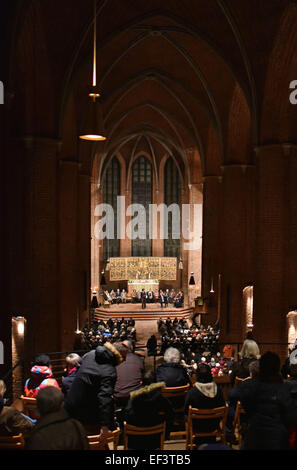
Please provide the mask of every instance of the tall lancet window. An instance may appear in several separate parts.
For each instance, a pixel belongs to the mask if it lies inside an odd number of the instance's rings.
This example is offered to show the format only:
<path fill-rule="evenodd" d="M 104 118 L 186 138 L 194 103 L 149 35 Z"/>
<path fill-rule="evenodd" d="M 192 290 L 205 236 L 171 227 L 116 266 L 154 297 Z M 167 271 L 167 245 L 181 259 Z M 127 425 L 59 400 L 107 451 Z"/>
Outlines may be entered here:
<path fill-rule="evenodd" d="M 180 217 L 177 219 L 176 216 L 180 209 L 181 199 L 181 184 L 179 172 L 175 162 L 172 157 L 167 159 L 164 170 L 164 202 L 167 207 L 167 209 L 171 207 L 174 211 L 168 210 L 168 237 L 164 239 L 164 256 L 180 258 L 181 241 L 180 238 L 181 230 Z M 167 223 L 166 219 L 163 223 Z M 178 220 L 178 228 L 177 225 L 177 220 Z"/>
<path fill-rule="evenodd" d="M 109 204 L 113 209 L 114 218 L 113 234 L 114 234 L 113 238 L 107 235 L 107 238 L 103 238 L 103 256 L 105 261 L 110 257 L 120 257 L 120 241 L 117 236 L 117 196 L 120 196 L 121 184 L 121 168 L 118 160 L 115 156 L 109 164 L 105 175 L 103 188 L 104 196 L 104 203 Z"/>
<path fill-rule="evenodd" d="M 152 204 L 152 166 L 149 160 L 144 156 L 140 156 L 135 161 L 132 168 L 132 201 L 133 205 L 140 204 L 144 210 L 139 212 L 134 213 L 135 222 L 134 233 L 140 235 L 136 238 L 132 237 L 132 256 L 152 256 L 152 242 L 149 230 L 149 205 Z"/>

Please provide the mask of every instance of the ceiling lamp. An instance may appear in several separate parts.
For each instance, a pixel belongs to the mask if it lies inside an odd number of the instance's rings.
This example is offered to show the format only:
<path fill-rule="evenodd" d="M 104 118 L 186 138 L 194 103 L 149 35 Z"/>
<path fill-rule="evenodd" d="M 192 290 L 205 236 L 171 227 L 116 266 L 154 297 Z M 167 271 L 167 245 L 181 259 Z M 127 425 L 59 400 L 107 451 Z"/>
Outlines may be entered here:
<path fill-rule="evenodd" d="M 96 37 L 97 31 L 96 25 L 97 21 L 96 4 L 96 0 L 94 0 L 94 28 L 93 51 L 93 74 L 92 85 L 91 89 L 89 93 L 89 100 L 87 110 L 86 119 L 81 133 L 79 137 L 81 140 L 92 141 L 102 141 L 106 140 L 106 136 L 103 119 L 101 107 L 99 102 L 97 101 L 100 96 L 99 90 L 97 85 L 96 70 Z"/>

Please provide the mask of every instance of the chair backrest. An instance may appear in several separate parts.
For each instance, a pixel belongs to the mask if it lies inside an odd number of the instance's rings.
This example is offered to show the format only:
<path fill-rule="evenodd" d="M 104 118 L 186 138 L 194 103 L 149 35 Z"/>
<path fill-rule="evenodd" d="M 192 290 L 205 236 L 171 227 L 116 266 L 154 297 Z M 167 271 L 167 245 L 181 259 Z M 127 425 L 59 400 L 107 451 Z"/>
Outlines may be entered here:
<path fill-rule="evenodd" d="M 156 450 L 164 450 L 165 431 L 166 427 L 165 421 L 160 424 L 154 426 L 148 427 L 139 427 L 127 424 L 128 423 L 124 422 L 123 432 L 124 450 L 129 450 L 128 443 L 128 436 L 137 436 L 141 437 L 148 436 L 160 436 L 160 446 Z"/>
<path fill-rule="evenodd" d="M 237 401 L 234 418 L 233 423 L 233 431 L 236 438 L 237 436 L 239 446 L 241 445 L 242 439 L 242 431 L 241 416 L 246 413 L 240 401 Z"/>
<path fill-rule="evenodd" d="M 33 419 L 38 419 L 39 417 L 39 412 L 37 408 L 37 400 L 36 398 L 26 397 L 22 395 L 21 398 L 20 396 L 22 402 L 23 408 L 23 413 Z"/>
<path fill-rule="evenodd" d="M 164 387 L 161 392 L 163 397 L 167 398 L 180 397 L 186 396 L 187 393 L 190 387 L 190 384 L 188 384 L 184 386 L 174 387 Z"/>
<path fill-rule="evenodd" d="M 187 434 L 187 448 L 193 449 L 193 441 L 194 437 L 216 437 L 220 438 L 221 442 L 225 444 L 225 433 L 226 423 L 228 411 L 228 404 L 225 404 L 224 406 L 211 409 L 202 409 L 192 408 L 190 405 L 188 411 Z M 193 420 L 214 420 L 216 419 L 218 420 L 218 424 L 214 430 L 209 432 L 199 432 L 199 427 L 197 431 L 193 429 Z"/>
<path fill-rule="evenodd" d="M 89 435 L 87 436 L 89 444 L 90 450 L 106 450 L 105 448 L 99 440 L 99 434 L 97 435 Z M 107 442 L 113 444 L 113 449 L 111 450 L 117 450 L 118 446 L 120 433 L 120 429 L 119 428 L 113 431 L 109 431 L 107 439 Z"/>
<path fill-rule="evenodd" d="M 24 449 L 24 439 L 22 434 L 20 433 L 21 434 L 10 436 L 0 436 L 0 449 L 13 449 L 20 450 Z"/>
<path fill-rule="evenodd" d="M 246 379 L 242 378 L 236 376 L 234 382 L 234 387 L 239 386 L 237 385 Z"/>

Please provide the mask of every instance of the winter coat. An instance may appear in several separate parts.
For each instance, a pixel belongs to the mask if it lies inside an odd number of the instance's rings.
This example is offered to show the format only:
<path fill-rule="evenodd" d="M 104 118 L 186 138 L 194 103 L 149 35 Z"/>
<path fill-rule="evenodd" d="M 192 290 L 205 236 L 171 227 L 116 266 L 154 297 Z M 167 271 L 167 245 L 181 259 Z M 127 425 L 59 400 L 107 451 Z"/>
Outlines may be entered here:
<path fill-rule="evenodd" d="M 233 364 L 232 371 L 230 375 L 230 381 L 232 386 L 234 385 L 236 376 L 237 377 L 242 378 L 246 378 L 250 376 L 249 368 L 249 364 L 257 359 L 254 357 L 250 357 L 248 358 L 243 358 Z"/>
<path fill-rule="evenodd" d="M 193 408 L 202 409 L 211 409 L 224 406 L 225 402 L 223 394 L 221 389 L 215 382 L 203 383 L 196 382 L 192 388 L 188 393 L 186 397 L 185 404 L 185 413 L 187 417 L 189 405 Z M 218 424 L 218 419 L 212 419 L 210 420 L 193 420 L 193 426 L 194 430 L 198 430 L 198 428 L 200 432 L 211 432 L 217 428 Z M 211 439 L 201 438 L 205 442 L 211 442 Z"/>
<path fill-rule="evenodd" d="M 272 450 L 288 449 L 289 443 L 289 429 L 297 423 L 297 409 L 288 387 L 280 380 L 276 379 L 264 382 L 259 378 L 254 378 L 243 382 L 240 391 L 240 400 L 247 416 L 247 426 L 246 431 L 243 437 L 243 446 L 244 450 Z"/>
<path fill-rule="evenodd" d="M 65 410 L 61 409 L 60 411 L 47 414 L 41 417 L 33 429 L 25 444 L 25 450 L 85 450 L 89 449 L 89 446 L 85 431 L 81 423 L 76 420 L 71 418 Z"/>
<path fill-rule="evenodd" d="M 124 362 L 117 366 L 116 370 L 117 372 L 117 379 L 114 391 L 114 395 L 116 399 L 125 398 L 129 398 L 131 392 L 142 387 L 142 381 L 144 369 L 144 362 L 142 358 L 132 352 L 128 352 L 126 358 Z"/>
<path fill-rule="evenodd" d="M 161 392 L 165 385 L 164 381 L 159 383 L 154 383 L 135 391 L 131 392 L 129 401 L 124 413 L 124 420 L 129 424 L 141 427 L 150 427 L 161 423 L 165 421 L 170 424 L 174 416 L 173 410 L 168 400 L 162 396 Z M 160 442 L 159 437 L 150 436 L 144 437 L 133 436 L 129 438 L 128 447 L 135 449 L 153 449 L 158 447 Z"/>
<path fill-rule="evenodd" d="M 60 389 L 58 382 L 53 377 L 52 371 L 49 367 L 45 366 L 34 365 L 31 369 L 31 377 L 25 381 L 24 394 L 27 397 L 36 398 L 38 394 L 39 390 L 47 386 L 53 386 Z"/>
<path fill-rule="evenodd" d="M 190 378 L 187 371 L 181 364 L 173 363 L 164 363 L 157 368 L 156 374 L 156 378 L 157 382 L 165 381 L 166 387 L 177 387 L 186 385 L 191 383 Z M 185 402 L 183 397 L 173 397 L 175 398 L 170 398 L 170 402 L 175 409 L 183 408 Z"/>
<path fill-rule="evenodd" d="M 64 406 L 70 415 L 87 425 L 91 425 L 106 426 L 110 429 L 114 429 L 114 407 L 113 394 L 116 381 L 116 367 L 122 360 L 121 355 L 111 343 L 106 342 L 104 346 L 100 346 L 84 355 L 82 359 L 82 362 L 70 389 L 66 397 Z"/>
<path fill-rule="evenodd" d="M 12 407 L 7 406 L 3 406 L 3 400 L 0 400 L 0 436 L 4 436 L 17 435 L 21 433 L 26 437 L 31 431 L 33 427 L 33 422 L 28 419 L 21 414 L 18 410 Z"/>
<path fill-rule="evenodd" d="M 166 387 L 174 387 L 183 386 L 191 382 L 188 374 L 185 368 L 181 364 L 173 363 L 164 363 L 158 367 L 156 373 L 156 378 L 157 382 L 165 381 Z"/>
<path fill-rule="evenodd" d="M 79 368 L 77 367 L 76 367 L 69 373 L 68 374 L 68 375 L 62 378 L 62 390 L 65 396 L 68 393 L 77 374 L 77 372 Z"/>

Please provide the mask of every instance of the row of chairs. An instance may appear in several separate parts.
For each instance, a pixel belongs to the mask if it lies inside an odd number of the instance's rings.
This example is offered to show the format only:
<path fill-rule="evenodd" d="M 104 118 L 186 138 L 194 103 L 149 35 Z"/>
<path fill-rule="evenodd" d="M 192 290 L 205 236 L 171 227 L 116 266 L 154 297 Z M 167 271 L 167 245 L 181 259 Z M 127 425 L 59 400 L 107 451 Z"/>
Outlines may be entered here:
<path fill-rule="evenodd" d="M 178 430 L 169 432 L 169 439 L 177 437 L 186 439 L 186 449 L 192 449 L 195 447 L 194 443 L 195 437 L 203 437 L 210 436 L 218 438 L 223 443 L 225 443 L 225 431 L 228 409 L 227 403 L 224 407 L 206 410 L 199 410 L 189 407 L 188 418 L 186 423 L 184 419 L 184 407 L 174 409 L 175 416 L 181 416 Z M 156 434 L 160 435 L 160 445 L 162 450 L 164 444 L 166 428 L 165 423 L 157 426 L 149 427 L 137 427 L 124 423 L 123 432 L 123 439 L 124 449 L 128 449 L 128 435 L 149 435 Z M 193 420 L 197 419 L 219 419 L 219 425 L 217 429 L 211 433 L 198 433 L 193 431 Z M 169 398 L 185 397 L 189 389 L 189 384 L 181 387 L 167 387 L 163 388 L 162 393 L 164 397 Z M 37 407 L 35 398 L 21 397 L 24 413 L 31 417 L 36 417 Z M 234 433 L 238 440 L 240 446 L 241 443 L 241 429 L 240 420 L 241 416 L 244 411 L 238 401 L 233 425 Z M 17 436 L 0 438 L 0 448 L 9 444 L 15 448 L 23 448 L 24 444 L 23 436 Z M 120 429 L 116 429 L 115 431 L 111 431 L 108 437 L 108 443 L 112 443 L 114 451 L 118 448 L 120 433 Z M 88 436 L 90 448 L 98 450 L 102 448 L 100 443 L 98 435 Z"/>
<path fill-rule="evenodd" d="M 195 447 L 194 441 L 195 437 L 213 436 L 219 438 L 220 442 L 225 442 L 225 426 L 228 406 L 227 406 L 209 410 L 200 410 L 189 407 L 188 418 L 186 425 L 186 450 L 193 450 Z M 134 450 L 129 448 L 129 436 L 159 436 L 160 440 L 160 446 L 155 450 L 164 450 L 164 446 L 166 427 L 166 423 L 164 422 L 158 425 L 150 427 L 137 427 L 124 422 L 123 433 L 123 444 L 124 450 Z M 193 429 L 193 421 L 197 419 L 214 419 L 219 417 L 220 421 L 220 425 L 212 433 L 205 433 L 195 432 Z M 8 436 L 0 437 L 0 448 L 15 449 L 24 449 L 24 440 L 22 434 L 15 436 Z M 117 450 L 120 436 L 120 428 L 109 432 L 107 439 L 108 444 L 112 443 L 113 450 Z M 88 435 L 90 450 L 101 450 L 104 448 L 99 440 L 99 435 Z"/>

